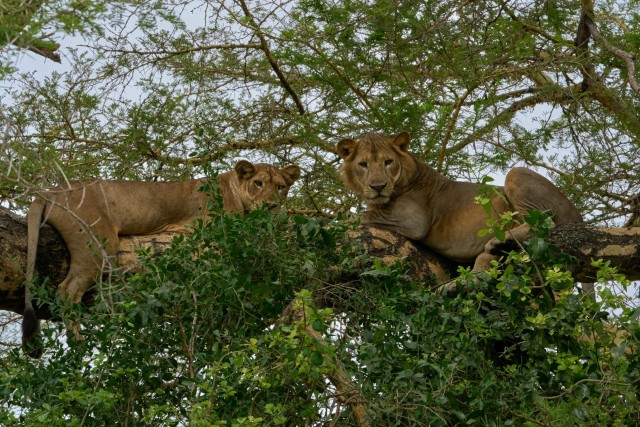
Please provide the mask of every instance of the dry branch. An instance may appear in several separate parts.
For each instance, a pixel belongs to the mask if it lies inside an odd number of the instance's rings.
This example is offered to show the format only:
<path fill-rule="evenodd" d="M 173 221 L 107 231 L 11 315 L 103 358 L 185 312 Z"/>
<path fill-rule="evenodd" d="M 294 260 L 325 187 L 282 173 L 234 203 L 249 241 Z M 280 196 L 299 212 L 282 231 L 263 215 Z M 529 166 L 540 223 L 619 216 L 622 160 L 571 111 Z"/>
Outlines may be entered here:
<path fill-rule="evenodd" d="M 335 389 L 337 399 L 342 403 L 349 407 L 354 417 L 358 427 L 371 427 L 371 417 L 367 409 L 366 404 L 359 387 L 351 378 L 348 372 L 340 360 L 334 356 L 330 344 L 310 325 L 307 309 L 302 300 L 296 297 L 288 306 L 285 310 L 279 322 L 280 323 L 290 324 L 296 321 L 300 326 L 301 332 L 312 340 L 312 346 L 323 354 L 323 357 L 329 357 L 329 372 L 326 373 L 326 377 Z"/>

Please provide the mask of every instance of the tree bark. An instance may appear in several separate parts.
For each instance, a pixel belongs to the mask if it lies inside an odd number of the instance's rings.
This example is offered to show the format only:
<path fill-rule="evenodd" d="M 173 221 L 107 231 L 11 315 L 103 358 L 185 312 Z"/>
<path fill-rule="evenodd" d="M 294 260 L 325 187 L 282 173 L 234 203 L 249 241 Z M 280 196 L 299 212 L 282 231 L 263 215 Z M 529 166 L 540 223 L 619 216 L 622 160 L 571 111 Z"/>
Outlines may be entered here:
<path fill-rule="evenodd" d="M 584 224 L 565 224 L 551 230 L 549 241 L 554 245 L 556 251 L 568 254 L 574 257 L 567 267 L 578 281 L 593 282 L 597 272 L 591 265 L 591 259 L 604 259 L 632 280 L 640 280 L 640 227 L 610 228 L 596 227 Z M 410 273 L 414 278 L 424 281 L 425 285 L 434 288 L 455 276 L 456 264 L 393 232 L 366 227 L 352 235 L 372 256 L 381 258 L 384 263 L 391 263 L 401 260 L 409 263 Z M 26 220 L 0 207 L 0 309 L 21 313 L 24 309 L 24 289 L 22 284 L 26 267 L 27 235 Z M 69 254 L 61 237 L 53 227 L 46 225 L 41 228 L 36 268 L 39 278 L 49 278 L 46 284 L 53 292 L 64 278 L 69 265 Z M 124 272 L 138 269 L 136 250 L 149 247 L 154 251 L 161 251 L 172 243 L 175 233 L 161 233 L 156 235 L 136 236 L 123 236 L 116 263 Z M 51 316 L 46 307 L 41 307 L 36 315 L 45 320 Z M 90 291 L 82 301 L 86 304 L 91 305 L 92 295 Z"/>
<path fill-rule="evenodd" d="M 554 246 L 554 252 L 567 254 L 575 258 L 568 266 L 577 281 L 592 282 L 597 278 L 597 270 L 590 265 L 592 260 L 602 259 L 609 262 L 611 266 L 615 267 L 630 280 L 640 280 L 640 227 L 607 228 L 594 226 L 581 223 L 567 223 L 551 229 L 548 241 Z"/>

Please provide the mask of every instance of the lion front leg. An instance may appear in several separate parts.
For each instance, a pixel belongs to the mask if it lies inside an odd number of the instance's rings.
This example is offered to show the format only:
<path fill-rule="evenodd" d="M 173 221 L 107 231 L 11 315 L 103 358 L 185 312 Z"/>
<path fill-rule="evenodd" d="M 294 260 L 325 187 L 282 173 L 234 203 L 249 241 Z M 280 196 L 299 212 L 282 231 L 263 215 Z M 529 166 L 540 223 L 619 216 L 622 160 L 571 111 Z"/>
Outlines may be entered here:
<path fill-rule="evenodd" d="M 530 237 L 530 228 L 528 224 L 522 224 L 512 229 L 506 231 L 506 240 L 502 241 L 495 237 L 491 239 L 485 244 L 483 252 L 477 256 L 474 266 L 473 271 L 481 271 L 487 269 L 491 266 L 491 261 L 496 260 L 505 252 L 522 248 L 523 242 Z"/>

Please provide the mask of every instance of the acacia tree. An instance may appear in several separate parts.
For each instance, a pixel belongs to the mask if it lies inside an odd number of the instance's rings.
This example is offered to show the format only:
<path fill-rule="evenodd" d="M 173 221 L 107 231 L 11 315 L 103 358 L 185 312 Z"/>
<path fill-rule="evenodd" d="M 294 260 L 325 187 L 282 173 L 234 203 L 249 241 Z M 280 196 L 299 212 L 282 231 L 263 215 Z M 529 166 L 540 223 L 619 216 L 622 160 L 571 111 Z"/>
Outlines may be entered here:
<path fill-rule="evenodd" d="M 487 173 L 500 173 L 514 165 L 528 165 L 548 174 L 594 225 L 637 223 L 640 118 L 637 58 L 640 36 L 636 1 L 610 2 L 587 1 L 311 1 L 278 2 L 237 0 L 214 2 L 130 2 L 104 6 L 112 20 L 83 50 L 69 51 L 70 70 L 38 80 L 28 73 L 10 75 L 11 87 L 2 101 L 2 177 L 0 191 L 4 206 L 23 208 L 35 190 L 65 179 L 88 177 L 169 180 L 201 175 L 206 164 L 222 171 L 240 156 L 277 163 L 298 163 L 305 170 L 304 181 L 290 202 L 295 211 L 332 217 L 361 206 L 339 183 L 333 146 L 340 138 L 374 130 L 390 133 L 408 129 L 413 138 L 412 150 L 443 173 L 456 178 L 478 180 Z M 164 420 L 195 419 L 168 411 L 160 393 L 144 394 L 167 383 L 189 393 L 171 394 L 173 407 L 197 395 L 210 406 L 191 405 L 189 410 L 236 419 L 259 414 L 245 409 L 255 390 L 279 390 L 260 405 L 263 411 L 285 411 L 268 419 L 302 423 L 291 408 L 312 408 L 303 413 L 328 419 L 343 412 L 326 409 L 341 402 L 345 388 L 326 398 L 326 362 L 339 359 L 365 394 L 369 410 L 387 420 L 410 409 L 412 421 L 432 413 L 431 423 L 487 422 L 493 410 L 497 418 L 546 423 L 569 414 L 595 423 L 611 407 L 636 408 L 633 393 L 605 387 L 608 398 L 596 394 L 590 384 L 636 386 L 635 358 L 615 358 L 605 376 L 593 376 L 607 352 L 593 351 L 600 361 L 592 364 L 584 348 L 564 347 L 549 336 L 572 338 L 590 319 L 571 298 L 540 317 L 531 315 L 527 290 L 536 289 L 517 267 L 491 279 L 504 286 L 494 295 L 489 280 L 473 287 L 469 297 L 445 301 L 410 285 L 404 290 L 391 286 L 401 280 L 396 270 L 379 267 L 361 279 L 363 300 L 346 296 L 332 318 L 346 329 L 333 325 L 327 312 L 318 311 L 303 321 L 324 320 L 310 329 L 330 338 L 326 323 L 345 333 L 338 346 L 306 347 L 300 335 L 308 327 L 273 330 L 292 340 L 258 333 L 275 314 L 217 307 L 216 317 L 180 317 L 186 306 L 167 300 L 156 305 L 172 312 L 164 325 L 187 339 L 172 344 L 160 341 L 171 334 L 146 327 L 157 300 L 174 292 L 171 263 L 150 282 L 140 278 L 134 307 L 147 297 L 142 314 L 112 312 L 114 319 L 134 319 L 144 337 L 133 331 L 131 344 L 105 350 L 100 339 L 123 338 L 122 324 L 95 320 L 95 328 L 110 332 L 96 338 L 102 355 L 130 354 L 144 342 L 152 354 L 164 345 L 181 356 L 156 354 L 157 371 L 145 364 L 145 374 L 128 382 L 136 409 L 125 409 L 115 387 L 77 389 L 64 382 L 58 412 L 44 408 L 41 395 L 30 395 L 30 421 L 45 413 L 69 418 L 73 392 L 88 400 L 83 415 L 100 421 L 97 401 L 113 401 L 125 420 L 154 423 L 153 414 L 163 414 Z M 220 341 L 232 349 L 196 349 L 200 326 L 216 323 L 218 334 L 229 334 L 233 315 L 238 325 L 249 319 L 263 319 L 245 334 Z M 512 347 L 526 352 L 527 370 L 509 359 L 508 368 L 492 370 L 496 361 L 483 356 L 513 338 Z M 290 367 L 306 366 L 294 376 L 246 386 L 247 377 L 259 378 L 265 366 Z M 188 372 L 184 383 L 173 377 L 152 384 L 139 380 L 150 372 L 176 372 Z M 91 379 L 110 372 L 121 379 L 136 366 L 92 368 L 84 373 Z M 278 310 L 303 284 L 291 278 L 288 294 L 272 297 Z M 263 282 L 243 281 L 246 290 L 285 277 L 265 268 Z M 572 287 L 574 282 L 559 274 L 548 282 L 561 290 Z M 193 385 L 194 378 L 204 381 L 223 377 L 232 387 L 213 390 L 219 383 Z M 519 380 L 516 394 L 509 394 L 505 371 Z M 493 389 L 492 398 L 465 402 L 465 394 L 478 395 Z M 185 300 L 216 304 L 194 290 Z M 278 354 L 253 350 L 255 345 L 291 350 Z M 627 323 L 637 318 L 629 302 L 623 304 Z M 79 361 L 88 354 L 80 350 L 60 357 Z M 606 308 L 622 304 L 606 292 Z M 615 396 L 600 412 L 588 408 Z M 306 348 L 301 361 L 293 362 L 296 348 Z M 556 375 L 539 374 L 528 384 L 524 379 L 546 369 Z M 500 405 L 521 401 L 520 412 Z M 617 422 L 631 422 L 623 409 Z M 61 365 L 53 363 L 49 375 L 54 376 Z M 41 375 L 42 393 L 50 383 Z M 229 407 L 215 406 L 226 398 Z"/>
<path fill-rule="evenodd" d="M 120 178 L 183 177 L 197 172 L 202 161 L 225 165 L 232 156 L 260 152 L 279 160 L 300 161 L 310 173 L 303 192 L 306 206 L 333 211 L 355 204 L 338 198 L 327 204 L 326 188 L 339 195 L 331 150 L 337 139 L 376 129 L 390 133 L 406 129 L 415 139 L 413 149 L 445 174 L 473 179 L 521 163 L 547 171 L 584 211 L 598 221 L 613 221 L 631 213 L 630 201 L 638 191 L 636 167 L 640 121 L 637 114 L 638 86 L 633 54 L 638 49 L 637 18 L 622 6 L 588 2 L 482 2 L 346 2 L 340 5 L 321 2 L 255 3 L 238 2 L 180 4 L 140 2 L 104 38 L 98 38 L 89 52 L 71 54 L 73 70 L 38 82 L 27 75 L 16 75 L 16 89 L 10 91 L 17 103 L 4 107 L 22 140 L 13 139 L 12 156 L 27 159 L 20 176 L 32 183 L 55 180 L 39 171 L 61 174 L 51 166 L 29 171 L 28 164 L 59 165 L 68 178 L 99 175 Z M 5 191 L 4 197 L 15 197 L 15 193 Z"/>

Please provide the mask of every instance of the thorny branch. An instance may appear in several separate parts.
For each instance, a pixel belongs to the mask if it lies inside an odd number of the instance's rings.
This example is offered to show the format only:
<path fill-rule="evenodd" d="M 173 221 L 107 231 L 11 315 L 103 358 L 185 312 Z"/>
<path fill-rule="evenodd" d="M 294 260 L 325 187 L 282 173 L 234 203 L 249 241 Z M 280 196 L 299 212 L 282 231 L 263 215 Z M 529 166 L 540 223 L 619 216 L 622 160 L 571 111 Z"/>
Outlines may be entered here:
<path fill-rule="evenodd" d="M 243 0 L 238 0 L 241 7 L 244 13 L 256 35 L 260 40 L 262 49 L 271 67 L 278 77 L 282 85 L 292 98 L 300 115 L 304 115 L 306 111 L 298 95 L 292 87 L 273 56 L 264 34 L 255 20 L 245 1 Z"/>
<path fill-rule="evenodd" d="M 597 26 L 588 15 L 585 15 L 585 19 L 584 23 L 587 27 L 594 40 L 599 42 L 609 51 L 624 62 L 627 68 L 627 78 L 630 85 L 634 92 L 640 95 L 640 85 L 636 79 L 635 63 L 636 55 L 633 55 L 616 47 L 611 45 L 606 38 L 603 37 L 599 31 Z"/>

